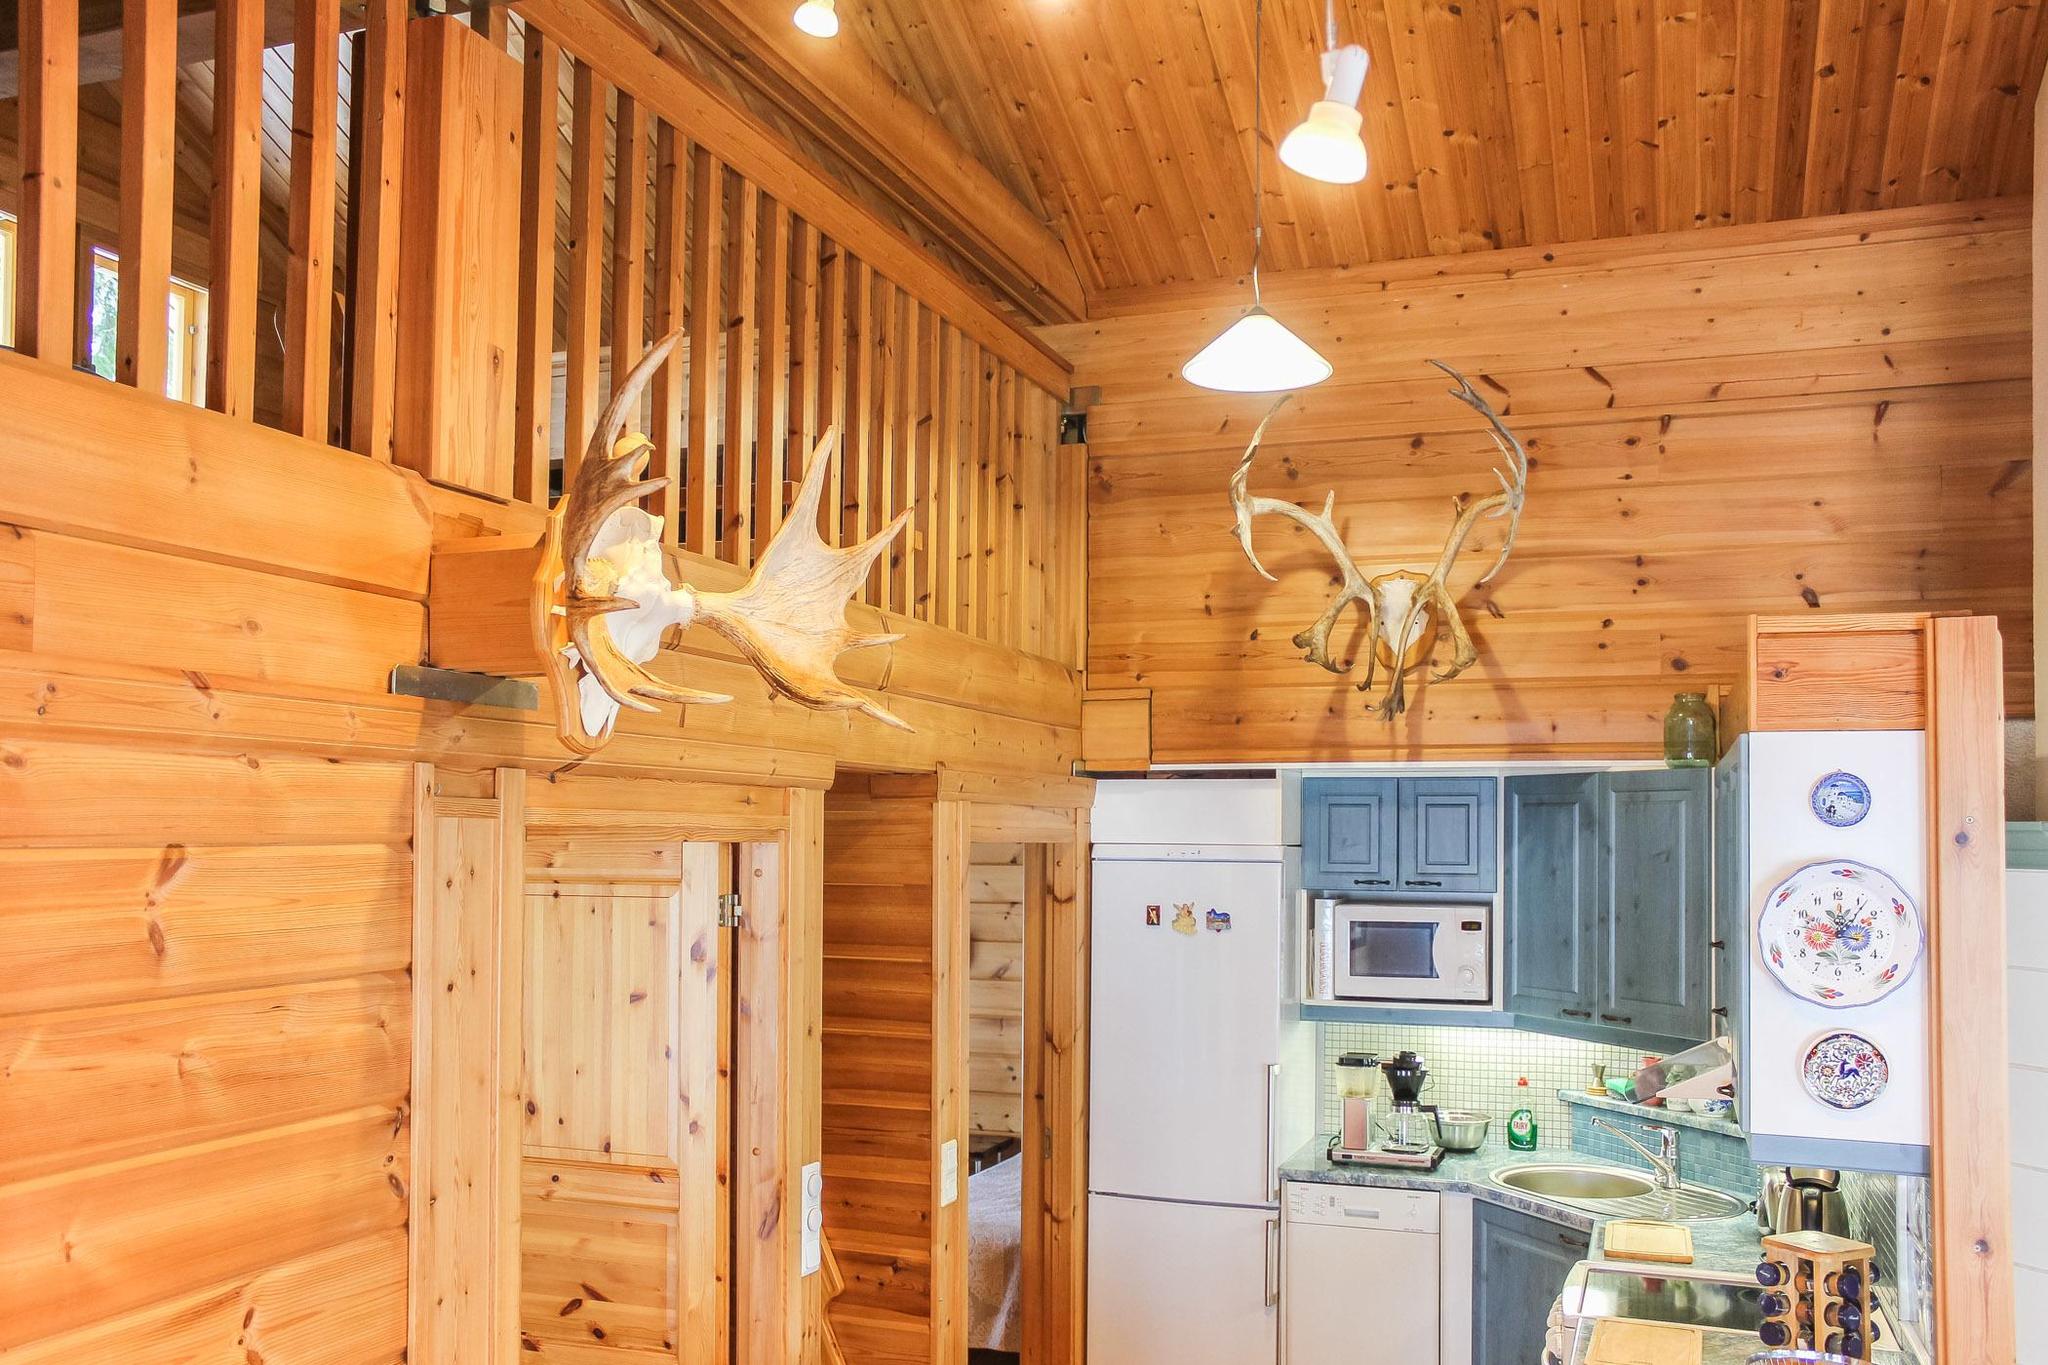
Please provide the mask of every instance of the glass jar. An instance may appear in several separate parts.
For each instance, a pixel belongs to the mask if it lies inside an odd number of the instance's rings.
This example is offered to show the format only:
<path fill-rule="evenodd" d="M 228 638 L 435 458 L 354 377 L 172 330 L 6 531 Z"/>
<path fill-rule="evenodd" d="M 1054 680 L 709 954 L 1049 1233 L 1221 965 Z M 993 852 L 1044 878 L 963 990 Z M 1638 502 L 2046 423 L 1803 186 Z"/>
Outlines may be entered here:
<path fill-rule="evenodd" d="M 1664 755 L 1667 766 L 1674 768 L 1710 767 L 1718 757 L 1715 716 L 1704 693 L 1678 693 L 1664 721 Z"/>

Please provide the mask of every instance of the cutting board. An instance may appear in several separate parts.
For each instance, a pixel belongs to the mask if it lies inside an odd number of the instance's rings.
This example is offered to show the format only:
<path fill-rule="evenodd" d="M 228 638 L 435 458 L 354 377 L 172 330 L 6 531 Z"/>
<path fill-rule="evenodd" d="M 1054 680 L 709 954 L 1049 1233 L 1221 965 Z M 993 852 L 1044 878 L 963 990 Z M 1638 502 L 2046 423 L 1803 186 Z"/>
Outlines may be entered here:
<path fill-rule="evenodd" d="M 1700 1330 L 1693 1327 L 1655 1324 L 1624 1319 L 1603 1319 L 1596 1322 L 1590 1348 L 1585 1358 L 1585 1365 L 1702 1365 L 1703 1339 Z"/>
<path fill-rule="evenodd" d="M 1686 1226 L 1655 1220 L 1618 1220 L 1605 1225 L 1604 1248 L 1608 1258 L 1681 1264 L 1691 1264 L 1694 1259 L 1692 1231 Z"/>

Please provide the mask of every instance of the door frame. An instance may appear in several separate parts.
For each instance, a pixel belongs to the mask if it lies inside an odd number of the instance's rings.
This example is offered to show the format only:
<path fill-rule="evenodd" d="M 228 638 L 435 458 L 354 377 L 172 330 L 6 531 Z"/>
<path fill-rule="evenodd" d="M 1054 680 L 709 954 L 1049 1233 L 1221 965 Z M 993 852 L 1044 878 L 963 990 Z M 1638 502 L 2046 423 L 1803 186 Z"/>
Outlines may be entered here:
<path fill-rule="evenodd" d="M 948 1006 L 956 1027 L 942 1043 L 938 1065 L 964 1102 L 955 1105 L 951 1137 L 966 1146 L 969 1023 L 965 985 L 971 908 L 968 873 L 972 844 L 1018 844 L 1024 849 L 1025 1023 L 1022 1180 L 1023 1365 L 1079 1365 L 1085 1359 L 1089 956 L 1088 863 L 1094 782 L 1079 778 L 1009 777 L 942 770 L 937 790 L 938 878 L 957 982 Z M 945 1211 L 957 1224 L 957 1253 L 944 1273 L 965 1304 L 967 1200 L 960 1199 Z"/>

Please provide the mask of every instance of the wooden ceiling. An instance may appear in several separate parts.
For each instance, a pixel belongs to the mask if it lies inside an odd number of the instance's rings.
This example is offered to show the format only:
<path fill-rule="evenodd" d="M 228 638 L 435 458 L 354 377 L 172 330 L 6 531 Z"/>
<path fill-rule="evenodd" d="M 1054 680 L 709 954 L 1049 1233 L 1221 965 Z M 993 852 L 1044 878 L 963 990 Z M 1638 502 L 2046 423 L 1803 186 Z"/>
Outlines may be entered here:
<path fill-rule="evenodd" d="M 1330 188 L 1267 164 L 1267 269 L 1329 266 L 2026 193 L 2030 184 L 2030 117 L 2048 48 L 2042 5 L 1987 0 L 1339 0 L 1342 38 L 1365 44 L 1373 61 L 1362 104 L 1371 169 L 1363 185 Z M 1090 301 L 1107 293 L 1242 275 L 1250 263 L 1253 0 L 841 0 L 845 33 L 1002 183 L 1065 238 Z M 1275 143 L 1318 95 L 1323 0 L 1267 0 L 1265 133 Z"/>

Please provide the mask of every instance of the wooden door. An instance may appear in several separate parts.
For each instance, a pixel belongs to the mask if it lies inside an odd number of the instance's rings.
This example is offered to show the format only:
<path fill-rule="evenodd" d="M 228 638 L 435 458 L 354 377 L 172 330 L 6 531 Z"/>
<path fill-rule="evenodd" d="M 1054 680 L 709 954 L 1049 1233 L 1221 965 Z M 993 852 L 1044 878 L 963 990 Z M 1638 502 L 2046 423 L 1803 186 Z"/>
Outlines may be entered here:
<path fill-rule="evenodd" d="M 1491 778 L 1401 779 L 1399 787 L 1399 884 L 1402 891 L 1455 892 L 1490 895 L 1496 888 L 1496 781 Z"/>
<path fill-rule="evenodd" d="M 1598 832 L 1599 778 L 1595 773 L 1513 778 L 1508 781 L 1505 965 L 1505 1008 L 1533 1019 L 1582 1024 L 1592 1022 L 1595 988 L 1595 937 L 1600 869 Z"/>
<path fill-rule="evenodd" d="M 650 836 L 529 833 L 527 862 L 522 1195 L 522 1334 L 528 1359 L 578 1362 L 726 1359 L 729 1348 L 730 1237 L 726 1189 L 730 1107 L 722 1090 L 730 1048 L 729 931 L 721 927 L 721 901 L 734 883 L 734 846 Z"/>
<path fill-rule="evenodd" d="M 1711 1033 L 1708 956 L 1711 931 L 1709 821 L 1710 773 L 1705 769 L 1611 773 L 1603 779 L 1602 839 L 1604 863 L 1597 1023 L 1614 1028 L 1687 1040 L 1703 1040 Z"/>
<path fill-rule="evenodd" d="M 1312 889 L 1328 891 L 1363 891 L 1393 889 L 1396 881 L 1397 782 L 1391 779 L 1320 779 L 1303 783 L 1303 855 L 1305 880 Z"/>

